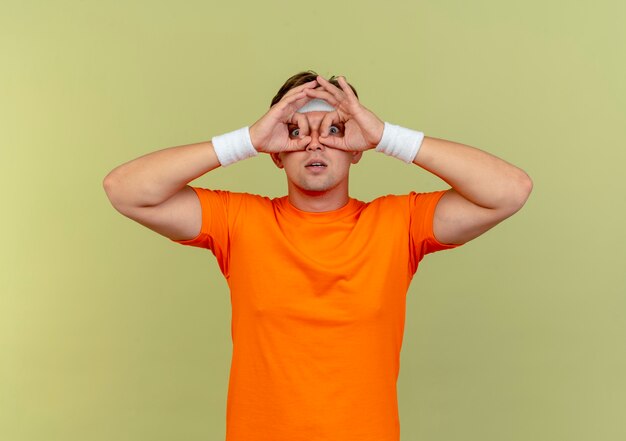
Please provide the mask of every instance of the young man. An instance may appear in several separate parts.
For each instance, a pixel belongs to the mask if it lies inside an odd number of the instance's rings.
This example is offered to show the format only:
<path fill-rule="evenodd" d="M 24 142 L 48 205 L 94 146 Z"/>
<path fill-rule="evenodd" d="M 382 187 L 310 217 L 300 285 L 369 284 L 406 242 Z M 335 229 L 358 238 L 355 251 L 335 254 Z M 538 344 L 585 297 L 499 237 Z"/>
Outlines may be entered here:
<path fill-rule="evenodd" d="M 399 424 L 396 389 L 404 325 L 406 292 L 421 259 L 428 253 L 453 248 L 474 239 L 522 208 L 531 191 L 533 183 L 524 171 L 481 150 L 383 122 L 360 103 L 355 90 L 341 77 L 329 81 L 309 70 L 291 77 L 276 95 L 268 112 L 251 126 L 217 137 L 213 141 L 168 148 L 141 157 L 115 168 L 104 180 L 105 190 L 114 207 L 124 215 L 181 244 L 208 248 L 214 253 L 231 290 L 233 351 L 227 402 L 227 441 L 296 441 L 301 440 L 374 441 L 399 441 Z M 453 188 L 443 191 L 381 197 L 367 203 L 349 197 L 349 168 L 358 162 L 365 151 L 373 149 L 402 159 L 439 176 Z M 250 194 L 190 187 L 187 183 L 214 169 L 260 153 L 269 153 L 277 166 L 286 170 L 288 196 L 273 199 Z"/>

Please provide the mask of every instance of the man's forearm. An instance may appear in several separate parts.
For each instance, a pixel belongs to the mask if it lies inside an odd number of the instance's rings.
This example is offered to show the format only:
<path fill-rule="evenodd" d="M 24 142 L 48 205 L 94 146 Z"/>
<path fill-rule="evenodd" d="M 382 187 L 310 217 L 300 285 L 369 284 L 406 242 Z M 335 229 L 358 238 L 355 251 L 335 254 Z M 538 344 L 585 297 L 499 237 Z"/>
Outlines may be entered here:
<path fill-rule="evenodd" d="M 533 183 L 527 174 L 519 168 L 505 161 L 479 149 L 469 146 L 442 139 L 425 136 L 419 151 L 413 163 L 435 174 L 446 182 L 466 199 L 484 208 L 508 210 L 517 210 L 525 203 Z"/>
<path fill-rule="evenodd" d="M 116 167 L 104 178 L 103 185 L 108 196 L 114 206 L 155 206 L 167 200 L 191 181 L 204 174 L 220 166 L 211 141 L 198 143 L 167 148 L 145 155 Z"/>

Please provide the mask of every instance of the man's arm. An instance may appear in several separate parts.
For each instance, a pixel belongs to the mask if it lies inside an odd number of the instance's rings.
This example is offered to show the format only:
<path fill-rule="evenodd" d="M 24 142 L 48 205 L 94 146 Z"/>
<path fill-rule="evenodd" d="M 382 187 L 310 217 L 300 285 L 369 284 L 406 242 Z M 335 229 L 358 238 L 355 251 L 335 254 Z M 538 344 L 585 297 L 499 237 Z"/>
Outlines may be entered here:
<path fill-rule="evenodd" d="M 442 243 L 462 244 L 477 237 L 520 210 L 528 198 L 533 187 L 532 180 L 523 170 L 503 160 L 476 148 L 446 140 L 425 136 L 417 155 L 413 163 L 440 177 L 452 187 L 438 202 L 435 212 L 433 224 L 434 236 Z"/>
<path fill-rule="evenodd" d="M 200 203 L 195 193 L 187 184 L 198 177 L 220 166 L 211 141 L 167 148 L 140 157 L 115 168 L 104 178 L 103 185 L 106 193 L 114 208 L 127 217 L 171 239 L 178 240 L 192 239 L 199 234 L 202 220 Z"/>
<path fill-rule="evenodd" d="M 518 211 L 525 203 L 532 189 L 532 181 L 524 171 L 488 153 L 466 145 L 431 137 L 423 137 L 420 148 L 417 143 L 412 147 L 419 147 L 413 163 L 440 177 L 452 187 L 438 202 L 435 212 L 433 226 L 434 234 L 438 241 L 449 244 L 462 244 L 477 237 Z M 325 99 L 337 109 L 325 116 L 322 122 L 320 139 L 325 145 L 348 151 L 363 151 L 376 148 L 383 142 L 385 123 L 363 106 L 342 76 L 338 78 L 340 89 L 318 75 L 321 89 L 310 89 L 306 91 L 308 96 Z M 346 132 L 343 138 L 329 136 L 328 128 L 335 121 L 345 122 Z M 399 145 L 390 145 L 380 150 L 392 156 L 404 157 L 407 152 Z M 397 132 L 389 135 L 384 144 L 408 141 L 403 134 L 399 141 Z"/>
<path fill-rule="evenodd" d="M 297 109 L 312 99 L 306 96 L 305 90 L 317 86 L 317 81 L 312 81 L 289 90 L 271 109 L 249 128 L 238 130 L 206 142 L 167 148 L 140 157 L 115 168 L 104 178 L 103 185 L 110 202 L 123 215 L 173 240 L 186 240 L 195 238 L 200 232 L 202 224 L 202 211 L 199 199 L 188 183 L 221 165 L 220 158 L 225 166 L 248 155 L 241 152 L 252 150 L 267 153 L 302 150 L 310 140 L 308 136 L 295 140 L 290 138 L 287 123 L 305 122 L 306 118 L 301 114 L 296 113 Z"/>

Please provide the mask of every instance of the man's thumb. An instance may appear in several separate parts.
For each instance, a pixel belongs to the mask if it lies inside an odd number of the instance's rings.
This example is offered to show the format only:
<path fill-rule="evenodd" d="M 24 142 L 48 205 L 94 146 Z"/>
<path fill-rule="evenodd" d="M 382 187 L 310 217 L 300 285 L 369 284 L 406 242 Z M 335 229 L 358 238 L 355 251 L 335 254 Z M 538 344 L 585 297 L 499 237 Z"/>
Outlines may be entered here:
<path fill-rule="evenodd" d="M 309 136 L 304 136 L 304 137 L 296 141 L 294 150 L 302 150 L 310 143 L 311 139 L 311 137 Z"/>
<path fill-rule="evenodd" d="M 340 148 L 343 146 L 342 145 L 339 139 L 331 136 L 327 137 L 320 136 L 319 139 L 321 143 L 329 147 L 334 148 Z"/>

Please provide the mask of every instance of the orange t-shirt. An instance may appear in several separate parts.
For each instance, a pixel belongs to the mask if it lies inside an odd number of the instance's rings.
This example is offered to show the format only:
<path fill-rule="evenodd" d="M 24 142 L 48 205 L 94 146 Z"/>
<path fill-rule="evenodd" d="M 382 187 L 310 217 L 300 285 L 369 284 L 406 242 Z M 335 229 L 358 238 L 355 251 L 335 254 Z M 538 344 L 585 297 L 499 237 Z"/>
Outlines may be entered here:
<path fill-rule="evenodd" d="M 212 250 L 230 287 L 232 310 L 231 328 L 233 347 L 227 402 L 226 441 L 398 441 L 400 437 L 396 386 L 404 327 L 406 292 L 420 261 L 425 254 L 458 246 L 439 243 L 433 236 L 432 223 L 435 206 L 445 191 L 380 197 L 368 203 L 351 198 L 345 206 L 334 211 L 318 213 L 304 212 L 291 205 L 286 197 L 272 199 L 252 194 L 194 188 L 202 205 L 202 229 L 195 239 L 174 242 Z"/>

